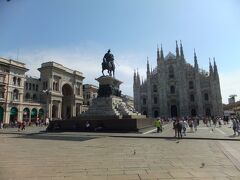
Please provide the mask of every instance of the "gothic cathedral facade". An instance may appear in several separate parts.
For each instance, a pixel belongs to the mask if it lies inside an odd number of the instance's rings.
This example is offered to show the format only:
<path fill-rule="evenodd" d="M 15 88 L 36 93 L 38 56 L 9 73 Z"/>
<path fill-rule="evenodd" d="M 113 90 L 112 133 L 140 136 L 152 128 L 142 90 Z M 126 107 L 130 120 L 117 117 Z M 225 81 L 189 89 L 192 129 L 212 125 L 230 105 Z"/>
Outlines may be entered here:
<path fill-rule="evenodd" d="M 149 63 L 147 60 L 147 75 L 146 80 L 140 80 L 139 72 L 134 72 L 134 82 L 133 86 L 134 94 L 134 105 L 136 110 L 149 117 L 172 117 L 195 116 L 222 116 L 223 114 L 222 101 L 218 70 L 214 57 L 214 62 L 213 67 L 210 61 L 209 64 L 209 72 L 199 69 L 197 57 L 194 49 L 194 66 L 193 66 L 186 62 L 183 50 L 182 44 L 180 41 L 180 50 L 176 40 L 176 54 L 169 52 L 164 58 L 162 47 L 157 49 L 157 67 L 150 71 Z"/>

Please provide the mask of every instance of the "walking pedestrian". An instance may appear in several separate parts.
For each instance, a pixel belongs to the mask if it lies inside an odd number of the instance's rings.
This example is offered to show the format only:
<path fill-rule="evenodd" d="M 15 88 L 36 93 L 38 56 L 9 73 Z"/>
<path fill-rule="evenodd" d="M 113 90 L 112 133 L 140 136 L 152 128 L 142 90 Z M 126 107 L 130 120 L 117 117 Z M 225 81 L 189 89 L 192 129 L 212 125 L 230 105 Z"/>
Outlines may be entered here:
<path fill-rule="evenodd" d="M 177 126 L 176 124 L 177 128 L 178 139 L 182 138 L 182 121 L 177 120 Z"/>
<path fill-rule="evenodd" d="M 233 135 L 236 136 L 236 133 L 238 129 L 238 123 L 236 119 L 234 118 L 232 118 L 232 126 L 234 133 Z"/>
<path fill-rule="evenodd" d="M 188 124 L 186 120 L 184 120 L 183 123 L 183 135 L 186 136 L 186 129 L 188 126 Z"/>
<path fill-rule="evenodd" d="M 158 134 L 161 130 L 162 133 L 162 128 L 160 119 L 157 119 L 155 122 L 155 127 L 157 128 L 157 132 Z"/>

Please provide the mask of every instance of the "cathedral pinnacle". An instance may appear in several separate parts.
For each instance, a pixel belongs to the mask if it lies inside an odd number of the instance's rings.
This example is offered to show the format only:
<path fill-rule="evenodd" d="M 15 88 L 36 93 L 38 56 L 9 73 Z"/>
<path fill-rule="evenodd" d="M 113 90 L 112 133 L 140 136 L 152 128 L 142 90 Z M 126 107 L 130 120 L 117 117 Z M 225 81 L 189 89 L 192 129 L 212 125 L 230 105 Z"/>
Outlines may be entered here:
<path fill-rule="evenodd" d="M 196 54 L 195 49 L 194 47 L 194 66 L 197 70 L 198 68 L 198 63 Z"/>
<path fill-rule="evenodd" d="M 209 57 L 209 72 L 210 76 L 213 75 L 213 69 L 211 63 L 211 59 Z"/>
<path fill-rule="evenodd" d="M 177 40 L 176 41 L 176 56 L 179 57 L 179 50 Z"/>
<path fill-rule="evenodd" d="M 183 48 L 182 43 L 180 39 L 180 55 L 183 60 L 184 58 Z"/>

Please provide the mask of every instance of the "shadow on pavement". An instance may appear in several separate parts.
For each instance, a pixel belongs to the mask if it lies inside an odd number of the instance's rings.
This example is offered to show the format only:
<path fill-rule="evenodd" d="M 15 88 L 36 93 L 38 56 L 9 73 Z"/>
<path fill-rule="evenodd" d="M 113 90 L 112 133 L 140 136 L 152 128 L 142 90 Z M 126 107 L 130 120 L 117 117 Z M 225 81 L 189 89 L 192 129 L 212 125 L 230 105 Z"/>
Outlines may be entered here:
<path fill-rule="evenodd" d="M 12 138 L 27 139 L 45 140 L 53 140 L 70 141 L 86 141 L 97 138 L 98 137 L 94 137 L 80 136 L 66 136 L 50 135 L 40 135 L 45 133 L 32 133 L 34 134 L 29 134 L 16 137 L 12 137 Z"/>

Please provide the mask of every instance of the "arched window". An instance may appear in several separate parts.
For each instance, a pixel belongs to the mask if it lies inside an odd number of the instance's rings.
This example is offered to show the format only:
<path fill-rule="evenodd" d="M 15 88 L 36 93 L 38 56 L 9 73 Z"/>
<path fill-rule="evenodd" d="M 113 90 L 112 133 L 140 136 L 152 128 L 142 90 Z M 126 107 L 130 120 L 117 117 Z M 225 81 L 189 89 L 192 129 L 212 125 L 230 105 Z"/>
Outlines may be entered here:
<path fill-rule="evenodd" d="M 158 102 L 158 101 L 157 97 L 154 97 L 154 104 L 157 104 Z"/>
<path fill-rule="evenodd" d="M 168 67 L 170 68 L 168 69 L 169 71 L 169 78 L 174 78 L 174 69 L 172 65 Z"/>
<path fill-rule="evenodd" d="M 189 81 L 189 89 L 194 89 L 194 85 L 193 81 Z"/>
<path fill-rule="evenodd" d="M 25 89 L 28 90 L 28 83 L 26 81 Z"/>
<path fill-rule="evenodd" d="M 170 86 L 170 92 L 171 94 L 175 94 L 175 86 L 171 85 L 173 86 Z"/>
<path fill-rule="evenodd" d="M 16 88 L 13 92 L 13 100 L 18 100 L 19 98 L 19 92 Z"/>
<path fill-rule="evenodd" d="M 28 93 L 26 93 L 25 98 L 26 100 L 30 99 L 30 94 Z"/>
<path fill-rule="evenodd" d="M 59 90 L 59 86 L 57 82 L 56 82 L 55 86 L 55 90 L 58 91 Z"/>
<path fill-rule="evenodd" d="M 208 93 L 205 93 L 204 96 L 205 101 L 208 101 L 209 99 Z"/>
<path fill-rule="evenodd" d="M 153 85 L 153 92 L 157 92 L 157 85 Z"/>
<path fill-rule="evenodd" d="M 195 101 L 194 95 L 192 93 L 190 96 L 190 101 L 193 102 Z"/>
<path fill-rule="evenodd" d="M 0 91 L 0 98 L 4 98 L 4 91 Z"/>
<path fill-rule="evenodd" d="M 146 98 L 143 98 L 143 105 L 146 105 Z"/>
<path fill-rule="evenodd" d="M 21 84 L 21 78 L 19 78 L 17 79 L 18 85 L 19 87 Z"/>
<path fill-rule="evenodd" d="M 37 100 L 37 95 L 35 94 L 33 94 L 33 100 Z"/>
<path fill-rule="evenodd" d="M 16 77 L 13 77 L 13 84 L 16 85 Z"/>

